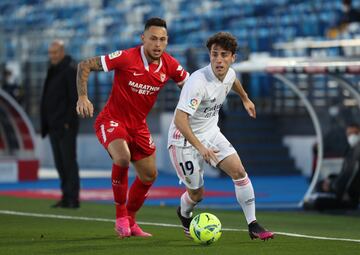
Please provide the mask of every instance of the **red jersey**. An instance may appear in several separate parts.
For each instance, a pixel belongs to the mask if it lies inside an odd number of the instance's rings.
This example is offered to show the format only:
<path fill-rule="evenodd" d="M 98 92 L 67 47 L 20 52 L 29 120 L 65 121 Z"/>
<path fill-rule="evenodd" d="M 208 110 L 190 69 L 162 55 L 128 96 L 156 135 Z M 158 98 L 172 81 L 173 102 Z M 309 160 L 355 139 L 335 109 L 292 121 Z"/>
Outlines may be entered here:
<path fill-rule="evenodd" d="M 149 64 L 145 56 L 143 46 L 139 46 L 133 48 L 117 51 L 105 56 L 101 56 L 101 60 L 102 66 L 105 72 L 113 70 L 115 71 L 112 89 L 110 96 L 101 114 L 109 114 L 111 118 L 125 122 L 126 126 L 131 127 L 136 127 L 146 121 L 146 117 L 153 106 L 157 98 L 159 92 L 170 78 L 179 83 L 184 81 L 189 75 L 182 67 L 177 60 L 165 52 L 162 55 L 158 64 L 152 63 Z"/>

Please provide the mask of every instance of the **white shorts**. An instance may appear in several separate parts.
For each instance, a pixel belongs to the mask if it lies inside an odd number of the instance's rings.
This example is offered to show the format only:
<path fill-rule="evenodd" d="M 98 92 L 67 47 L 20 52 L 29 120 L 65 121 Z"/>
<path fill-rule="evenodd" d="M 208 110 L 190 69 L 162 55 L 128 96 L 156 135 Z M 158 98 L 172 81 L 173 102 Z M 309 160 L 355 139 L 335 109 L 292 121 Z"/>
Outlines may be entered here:
<path fill-rule="evenodd" d="M 205 161 L 198 151 L 192 146 L 184 147 L 177 146 L 171 145 L 169 149 L 170 158 L 173 165 L 180 180 L 190 189 L 198 189 L 204 185 L 203 174 L 204 176 L 204 165 Z M 218 132 L 214 137 L 201 142 L 206 146 L 206 147 L 219 150 L 219 152 L 215 154 L 220 161 L 237 152 L 231 144 L 222 133 Z M 216 165 L 212 162 L 211 166 L 216 167 Z"/>

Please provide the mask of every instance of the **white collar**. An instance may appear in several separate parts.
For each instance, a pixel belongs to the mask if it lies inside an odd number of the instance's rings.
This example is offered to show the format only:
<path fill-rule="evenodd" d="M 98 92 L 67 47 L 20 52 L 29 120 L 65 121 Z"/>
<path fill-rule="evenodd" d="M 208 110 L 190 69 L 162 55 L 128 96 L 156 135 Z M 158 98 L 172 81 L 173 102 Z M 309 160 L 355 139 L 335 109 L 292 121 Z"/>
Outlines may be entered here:
<path fill-rule="evenodd" d="M 144 68 L 148 71 L 149 71 L 149 65 L 146 57 L 144 51 L 144 47 L 142 44 L 141 49 L 141 57 L 144 64 Z M 154 73 L 159 72 L 162 66 L 162 60 L 160 56 L 160 59 L 158 67 L 155 71 Z"/>

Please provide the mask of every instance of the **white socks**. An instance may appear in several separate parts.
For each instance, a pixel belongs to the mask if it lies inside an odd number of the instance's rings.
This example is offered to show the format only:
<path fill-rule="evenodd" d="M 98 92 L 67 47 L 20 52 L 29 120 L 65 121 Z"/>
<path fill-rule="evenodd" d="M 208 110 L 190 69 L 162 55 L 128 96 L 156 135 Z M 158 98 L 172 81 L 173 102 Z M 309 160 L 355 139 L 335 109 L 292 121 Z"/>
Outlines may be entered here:
<path fill-rule="evenodd" d="M 248 224 L 256 220 L 255 211 L 255 199 L 254 190 L 252 184 L 246 173 L 246 175 L 243 179 L 233 180 L 235 188 L 235 191 L 238 202 L 241 206 Z"/>
<path fill-rule="evenodd" d="M 181 215 L 184 217 L 189 218 L 193 215 L 192 214 L 193 209 L 197 203 L 192 200 L 189 195 L 187 191 L 183 193 L 181 197 Z"/>

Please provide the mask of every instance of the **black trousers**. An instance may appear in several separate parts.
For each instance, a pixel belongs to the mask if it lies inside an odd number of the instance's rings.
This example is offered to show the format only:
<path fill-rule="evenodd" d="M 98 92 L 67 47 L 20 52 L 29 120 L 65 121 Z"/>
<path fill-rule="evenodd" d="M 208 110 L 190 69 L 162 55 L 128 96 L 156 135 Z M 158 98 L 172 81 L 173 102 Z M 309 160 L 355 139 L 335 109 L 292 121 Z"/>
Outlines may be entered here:
<path fill-rule="evenodd" d="M 67 203 L 77 203 L 79 200 L 80 180 L 79 177 L 79 169 L 76 158 L 76 138 L 78 130 L 77 128 L 71 128 L 67 129 L 63 129 L 55 130 L 49 130 L 50 141 L 53 153 L 56 168 L 60 177 L 62 194 L 62 200 Z"/>

